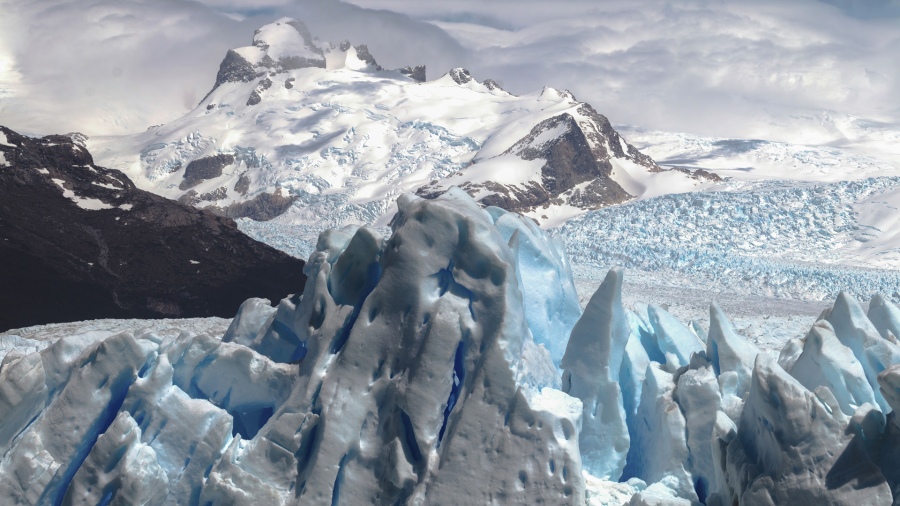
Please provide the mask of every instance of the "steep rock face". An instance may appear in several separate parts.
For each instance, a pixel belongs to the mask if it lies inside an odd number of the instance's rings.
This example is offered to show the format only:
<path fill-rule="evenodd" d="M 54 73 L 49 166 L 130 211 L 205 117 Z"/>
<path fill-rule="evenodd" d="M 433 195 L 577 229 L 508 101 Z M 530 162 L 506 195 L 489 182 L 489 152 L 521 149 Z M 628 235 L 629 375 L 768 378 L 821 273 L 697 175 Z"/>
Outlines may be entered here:
<path fill-rule="evenodd" d="M 479 170 L 479 162 L 504 160 L 508 163 L 521 163 L 520 171 L 527 172 L 528 162 L 538 162 L 540 169 L 529 179 L 513 184 L 505 183 L 503 179 L 456 183 L 484 204 L 524 213 L 555 205 L 567 205 L 586 210 L 598 208 L 627 201 L 635 196 L 624 189 L 618 180 L 624 177 L 622 169 L 616 174 L 616 166 L 623 162 L 650 173 L 662 172 L 661 168 L 651 159 L 623 140 L 612 127 L 607 118 L 596 112 L 589 104 L 575 102 L 571 94 L 563 93 L 575 103 L 574 110 L 548 118 L 535 125 L 529 132 L 500 154 L 486 158 L 476 155 L 474 170 Z M 454 82 L 463 85 L 473 80 L 466 69 L 455 69 L 449 73 Z M 425 197 L 439 194 L 444 183 L 436 182 L 422 188 L 417 192 Z M 487 86 L 491 90 L 502 90 L 492 82 Z"/>
<path fill-rule="evenodd" d="M 0 219 L 4 240 L 0 245 L 0 303 L 5 308 L 0 315 L 0 329 L 45 323 L 111 317 L 126 318 L 229 316 L 249 296 L 261 296 L 277 300 L 296 290 L 303 280 L 303 263 L 243 235 L 231 220 L 170 201 L 136 188 L 124 173 L 95 166 L 88 150 L 67 136 L 50 136 L 39 139 L 29 138 L 0 126 L 0 152 L 6 161 L 0 169 Z"/>

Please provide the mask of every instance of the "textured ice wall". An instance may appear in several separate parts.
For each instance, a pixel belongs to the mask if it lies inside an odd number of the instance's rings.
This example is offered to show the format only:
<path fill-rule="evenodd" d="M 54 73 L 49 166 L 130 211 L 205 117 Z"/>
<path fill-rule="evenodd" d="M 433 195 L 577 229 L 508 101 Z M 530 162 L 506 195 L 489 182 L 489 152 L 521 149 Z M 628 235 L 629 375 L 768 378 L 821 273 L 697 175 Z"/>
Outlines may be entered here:
<path fill-rule="evenodd" d="M 562 364 L 563 372 L 563 391 L 580 399 L 584 405 L 583 425 L 579 440 L 582 458 L 585 468 L 596 476 L 616 480 L 621 476 L 629 446 L 629 435 L 623 403 L 623 396 L 619 382 L 620 372 L 631 332 L 631 327 L 621 301 L 622 271 L 611 270 L 586 307 L 584 313 L 573 329 Z"/>
<path fill-rule="evenodd" d="M 574 328 L 563 362 L 563 389 L 585 402 L 580 447 L 585 468 L 599 476 L 640 485 L 629 504 L 805 504 L 810 500 L 830 504 L 891 504 L 900 490 L 900 457 L 896 457 L 900 433 L 894 408 L 900 403 L 900 359 L 892 328 L 898 309 L 882 297 L 872 301 L 868 318 L 854 299 L 843 293 L 804 338 L 786 344 L 778 364 L 767 358 L 734 328 L 719 306 L 711 304 L 709 332 L 694 323 L 689 329 L 658 306 L 638 307 L 634 313 L 621 308 L 621 271 L 614 268 L 600 286 Z M 874 393 L 873 382 L 881 386 L 878 398 Z"/>
<path fill-rule="evenodd" d="M 585 491 L 578 443 L 583 403 L 561 391 L 540 387 L 560 381 L 548 350 L 533 343 L 519 281 L 517 251 L 495 226 L 494 218 L 462 192 L 452 191 L 437 200 L 401 198 L 390 239 L 364 227 L 324 232 L 307 266 L 308 282 L 302 296 L 287 297 L 274 309 L 258 298 L 246 301 L 223 338 L 185 333 L 175 337 L 124 333 L 94 343 L 63 338 L 42 351 L 11 354 L 0 369 L 0 472 L 0 501 L 4 504 L 525 504 L 583 504 Z"/>

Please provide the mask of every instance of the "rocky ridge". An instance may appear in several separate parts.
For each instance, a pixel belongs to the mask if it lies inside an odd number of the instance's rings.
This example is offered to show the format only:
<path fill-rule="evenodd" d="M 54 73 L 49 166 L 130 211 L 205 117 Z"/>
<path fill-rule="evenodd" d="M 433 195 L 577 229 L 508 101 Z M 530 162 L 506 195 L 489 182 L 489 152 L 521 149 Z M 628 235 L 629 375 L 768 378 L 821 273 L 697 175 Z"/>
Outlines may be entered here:
<path fill-rule="evenodd" d="M 0 303 L 4 308 L 0 317 L 0 328 L 4 329 L 45 323 L 103 318 L 135 318 L 231 316 L 244 299 L 254 296 L 278 300 L 302 287 L 304 263 L 244 236 L 232 220 L 174 202 L 137 188 L 123 172 L 97 166 L 84 144 L 84 137 L 79 134 L 30 138 L 0 126 L 0 229 L 3 237 L 0 248 Z"/>

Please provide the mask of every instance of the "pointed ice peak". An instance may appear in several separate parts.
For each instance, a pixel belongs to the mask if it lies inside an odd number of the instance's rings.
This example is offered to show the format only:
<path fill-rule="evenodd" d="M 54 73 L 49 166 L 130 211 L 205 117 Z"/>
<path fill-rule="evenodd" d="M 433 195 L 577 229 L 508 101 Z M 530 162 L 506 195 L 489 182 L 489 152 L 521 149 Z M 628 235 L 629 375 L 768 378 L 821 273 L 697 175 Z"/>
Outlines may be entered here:
<path fill-rule="evenodd" d="M 810 390 L 814 390 L 820 386 L 827 386 L 835 396 L 844 414 L 852 415 L 857 408 L 865 403 L 875 403 L 874 392 L 867 381 L 863 368 L 850 349 L 843 345 L 835 336 L 832 326 L 827 321 L 819 320 L 812 328 L 805 339 L 802 353 L 792 365 L 788 372 Z"/>
<path fill-rule="evenodd" d="M 867 317 L 873 324 L 883 338 L 890 340 L 889 334 L 895 337 L 900 336 L 900 309 L 889 300 L 884 297 L 880 294 L 876 294 L 870 301 Z"/>
<path fill-rule="evenodd" d="M 736 332 L 733 325 L 718 304 L 713 302 L 710 307 L 710 326 L 706 349 L 706 355 L 711 362 L 717 375 L 727 371 L 733 371 L 737 373 L 738 379 L 738 391 L 737 396 L 742 397 L 749 388 L 754 361 L 760 350 L 751 342 Z"/>
<path fill-rule="evenodd" d="M 652 304 L 648 308 L 648 313 L 656 338 L 657 345 L 662 353 L 666 357 L 667 367 L 670 371 L 689 364 L 692 354 L 703 351 L 704 346 L 691 330 L 686 327 L 676 318 L 660 307 Z"/>
<path fill-rule="evenodd" d="M 566 100 L 573 103 L 577 103 L 576 97 L 568 90 L 559 90 L 555 88 L 548 86 L 544 86 L 539 97 L 543 98 L 547 98 L 553 100 Z"/>
<path fill-rule="evenodd" d="M 825 387 L 816 388 L 816 393 L 811 392 L 763 353 L 756 358 L 751 388 L 739 423 L 738 437 L 729 444 L 727 451 L 729 475 L 737 477 L 739 468 L 747 472 L 728 484 L 735 488 L 727 496 L 742 497 L 744 503 L 789 504 L 891 504 L 891 491 L 881 472 L 861 445 L 848 441 L 854 436 L 844 431 L 846 418 L 839 410 L 835 414 L 830 406 L 820 399 L 827 396 Z M 868 408 L 863 408 L 859 419 L 864 428 L 872 425 L 864 420 Z M 837 453 L 834 448 L 845 448 Z"/>
<path fill-rule="evenodd" d="M 621 268 L 610 269 L 605 279 L 588 303 L 582 316 L 575 325 L 561 363 L 563 371 L 563 391 L 582 400 L 584 404 L 583 428 L 579 438 L 583 464 L 590 473 L 602 478 L 616 480 L 620 477 L 624 468 L 630 440 L 623 403 L 623 395 L 619 382 L 626 346 L 631 334 L 631 327 L 621 301 L 621 291 L 623 276 Z"/>
<path fill-rule="evenodd" d="M 839 338 L 843 340 L 846 338 L 861 337 L 862 335 L 873 336 L 880 336 L 879 332 L 868 318 L 862 307 L 856 299 L 848 293 L 842 291 L 838 295 L 833 306 L 826 319 L 832 323 Z"/>
<path fill-rule="evenodd" d="M 776 474 L 786 463 L 783 451 L 809 444 L 811 433 L 817 432 L 814 425 L 824 424 L 827 428 L 827 432 L 840 433 L 842 428 L 816 396 L 765 354 L 759 354 L 755 361 L 750 391 L 740 422 L 738 434 L 750 456 L 766 474 Z"/>
<path fill-rule="evenodd" d="M 573 328 L 567 349 L 561 364 L 562 368 L 576 375 L 587 377 L 599 375 L 610 381 L 618 381 L 619 371 L 631 328 L 622 303 L 621 293 L 623 280 L 623 269 L 614 267 L 607 274 L 604 280 L 589 301 L 582 316 Z"/>
<path fill-rule="evenodd" d="M 894 364 L 900 363 L 900 346 L 882 336 L 866 315 L 858 302 L 852 296 L 842 291 L 838 296 L 833 307 L 827 316 L 827 320 L 833 327 L 837 338 L 846 346 L 851 349 L 865 371 L 869 384 L 875 392 L 876 400 L 882 410 L 887 411 L 890 407 L 879 391 L 877 377 L 879 373 Z"/>

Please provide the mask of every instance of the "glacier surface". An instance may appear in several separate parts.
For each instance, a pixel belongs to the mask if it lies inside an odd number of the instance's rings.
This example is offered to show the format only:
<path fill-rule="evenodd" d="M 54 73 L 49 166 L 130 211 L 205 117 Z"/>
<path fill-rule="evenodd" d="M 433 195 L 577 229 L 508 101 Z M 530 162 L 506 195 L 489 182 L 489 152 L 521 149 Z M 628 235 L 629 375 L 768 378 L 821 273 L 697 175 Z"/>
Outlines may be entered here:
<path fill-rule="evenodd" d="M 353 226 L 322 232 L 309 258 L 303 292 L 270 306 L 266 299 L 248 299 L 233 319 L 152 325 L 141 322 L 100 322 L 17 330 L 0 336 L 0 475 L 0 498 L 4 504 L 626 504 L 800 504 L 811 499 L 828 504 L 896 504 L 900 486 L 900 426 L 895 411 L 900 405 L 900 349 L 895 336 L 898 309 L 887 297 L 874 298 L 867 312 L 849 293 L 842 293 L 806 335 L 786 343 L 777 361 L 743 336 L 718 305 L 712 304 L 707 322 L 682 322 L 661 306 L 623 304 L 624 270 L 612 269 L 581 312 L 565 252 L 551 236 L 513 214 L 479 207 L 466 193 L 455 189 L 434 200 L 402 196 L 389 231 Z"/>

